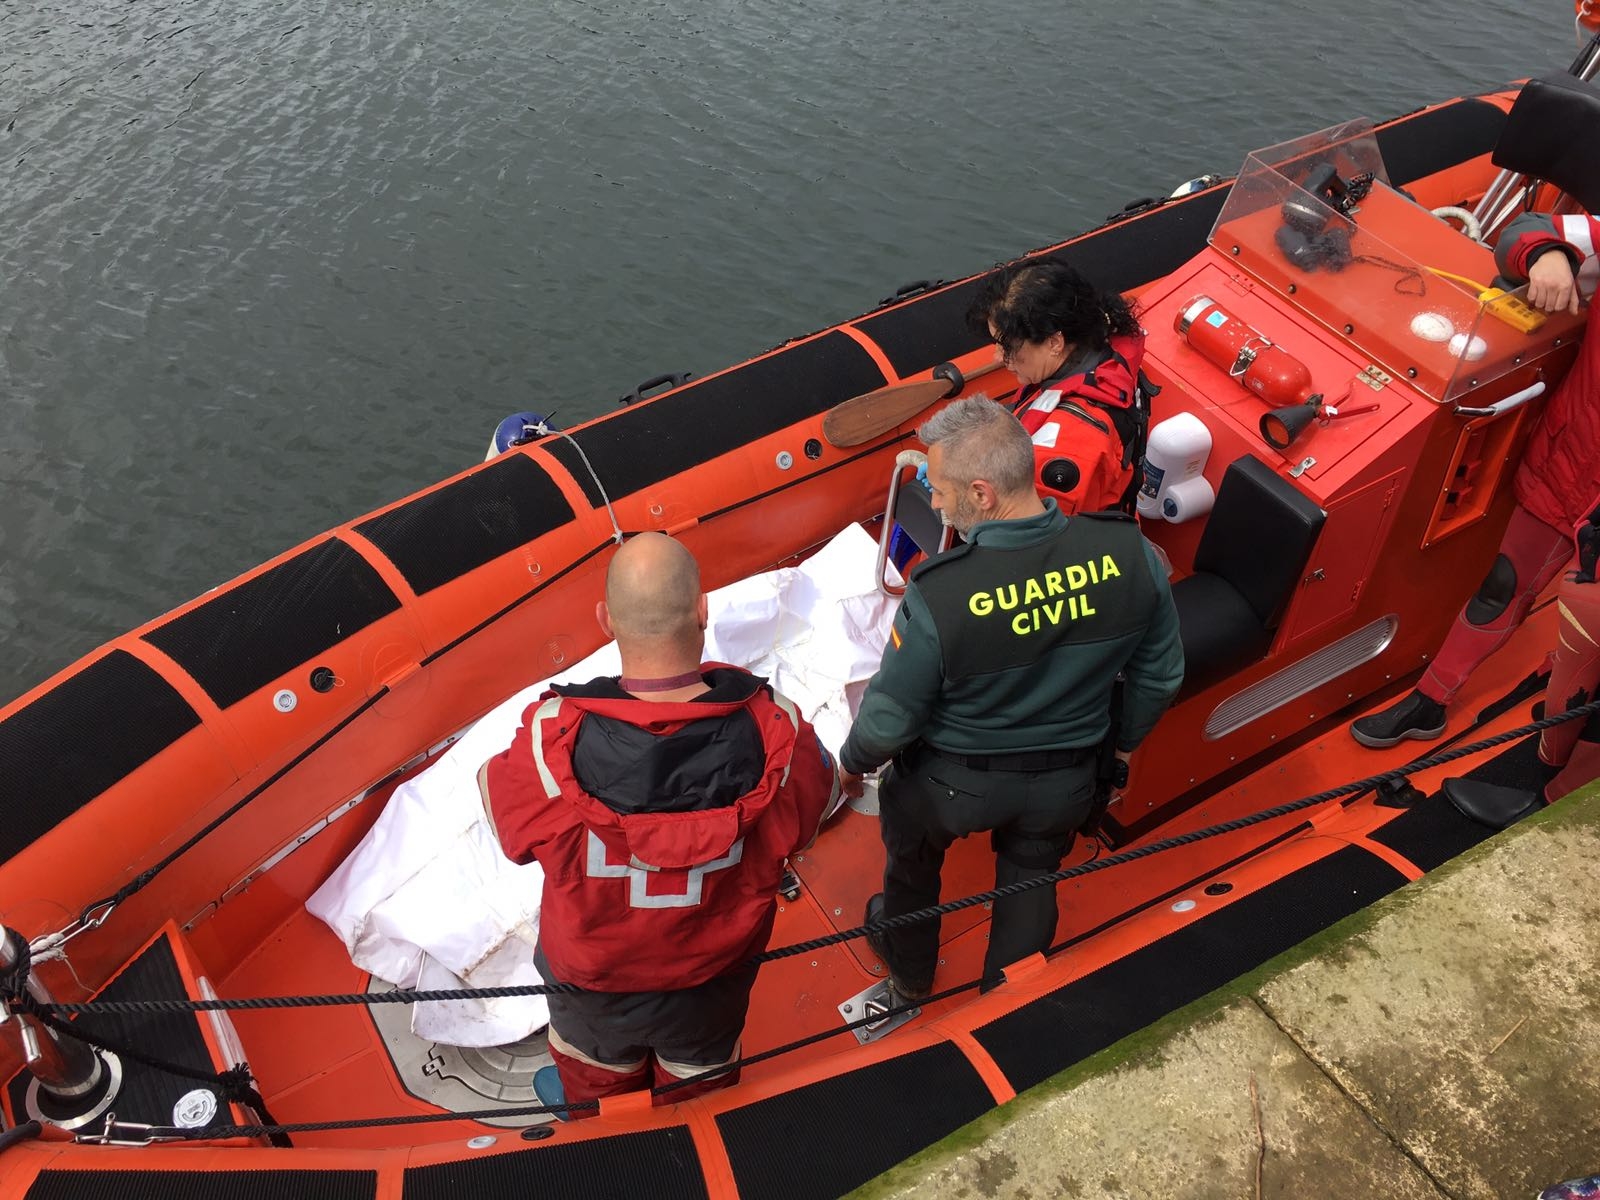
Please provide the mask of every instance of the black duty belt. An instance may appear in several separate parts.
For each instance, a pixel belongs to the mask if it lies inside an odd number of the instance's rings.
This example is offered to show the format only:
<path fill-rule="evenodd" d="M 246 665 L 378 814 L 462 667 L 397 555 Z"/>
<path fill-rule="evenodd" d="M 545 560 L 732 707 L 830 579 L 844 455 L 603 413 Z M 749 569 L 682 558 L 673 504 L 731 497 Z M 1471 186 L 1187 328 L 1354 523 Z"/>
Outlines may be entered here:
<path fill-rule="evenodd" d="M 1092 759 L 1098 751 L 1098 746 L 982 755 L 970 755 L 946 750 L 922 743 L 922 748 L 935 756 L 977 771 L 1027 772 L 1054 770 L 1079 765 Z"/>

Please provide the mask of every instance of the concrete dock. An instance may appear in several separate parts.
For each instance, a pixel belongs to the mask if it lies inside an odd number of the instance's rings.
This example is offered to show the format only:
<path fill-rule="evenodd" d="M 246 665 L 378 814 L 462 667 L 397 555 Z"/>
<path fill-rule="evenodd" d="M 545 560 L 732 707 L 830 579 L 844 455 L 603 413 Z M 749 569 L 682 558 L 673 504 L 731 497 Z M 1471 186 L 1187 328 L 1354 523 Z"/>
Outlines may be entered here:
<path fill-rule="evenodd" d="M 1240 1197 L 1531 1198 L 1553 1182 L 1600 1172 L 1600 786 L 1595 785 L 1515 826 L 1242 978 L 1018 1097 L 857 1191 L 857 1197 L 1045 1200 L 1056 1197 Z"/>

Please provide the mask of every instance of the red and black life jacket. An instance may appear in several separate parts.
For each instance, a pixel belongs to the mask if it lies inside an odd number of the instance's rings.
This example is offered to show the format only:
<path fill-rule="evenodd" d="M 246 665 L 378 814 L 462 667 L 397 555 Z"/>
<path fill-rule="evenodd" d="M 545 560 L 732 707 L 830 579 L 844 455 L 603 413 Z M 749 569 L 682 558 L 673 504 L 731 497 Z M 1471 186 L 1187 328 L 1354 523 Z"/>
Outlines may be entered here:
<path fill-rule="evenodd" d="M 1064 513 L 1118 509 L 1132 513 L 1139 488 L 1151 400 L 1158 391 L 1140 370 L 1145 350 L 1144 333 L 1112 336 L 1096 364 L 1040 384 L 1021 388 L 1009 405 L 1033 440 L 1037 481 L 1041 495 L 1054 496 Z"/>

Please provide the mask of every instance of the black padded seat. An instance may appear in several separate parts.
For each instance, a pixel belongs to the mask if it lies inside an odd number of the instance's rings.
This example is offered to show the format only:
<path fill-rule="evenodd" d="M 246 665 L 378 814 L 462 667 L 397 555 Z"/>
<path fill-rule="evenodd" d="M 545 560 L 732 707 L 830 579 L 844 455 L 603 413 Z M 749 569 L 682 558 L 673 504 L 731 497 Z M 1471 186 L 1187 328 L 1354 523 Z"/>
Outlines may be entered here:
<path fill-rule="evenodd" d="M 1551 182 L 1579 202 L 1588 213 L 1600 210 L 1600 158 L 1594 151 L 1600 143 L 1600 93 L 1594 86 L 1566 73 L 1556 73 L 1528 80 L 1511 109 L 1491 157 L 1495 166 Z"/>
<path fill-rule="evenodd" d="M 929 492 L 919 483 L 909 480 L 901 486 L 892 518 L 925 554 L 931 555 L 937 552 L 944 528 L 942 518 L 932 504 Z"/>
<path fill-rule="evenodd" d="M 1327 514 L 1264 462 L 1248 454 L 1228 466 L 1196 552 L 1194 573 L 1172 586 L 1185 655 L 1185 692 L 1194 692 L 1266 655 L 1288 602 L 1301 579 Z"/>

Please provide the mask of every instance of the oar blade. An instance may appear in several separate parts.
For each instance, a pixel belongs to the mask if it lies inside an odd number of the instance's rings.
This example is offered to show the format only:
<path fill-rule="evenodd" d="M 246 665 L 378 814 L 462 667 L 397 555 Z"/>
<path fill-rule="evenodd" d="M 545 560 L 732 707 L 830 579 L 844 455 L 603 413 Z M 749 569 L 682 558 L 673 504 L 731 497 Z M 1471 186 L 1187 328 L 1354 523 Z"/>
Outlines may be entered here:
<path fill-rule="evenodd" d="M 951 388 L 950 380 L 936 378 L 917 382 L 889 386 L 842 402 L 827 413 L 823 422 L 824 437 L 835 448 L 847 448 L 862 444 L 902 424 L 945 396 Z"/>

